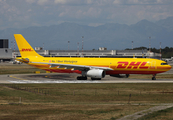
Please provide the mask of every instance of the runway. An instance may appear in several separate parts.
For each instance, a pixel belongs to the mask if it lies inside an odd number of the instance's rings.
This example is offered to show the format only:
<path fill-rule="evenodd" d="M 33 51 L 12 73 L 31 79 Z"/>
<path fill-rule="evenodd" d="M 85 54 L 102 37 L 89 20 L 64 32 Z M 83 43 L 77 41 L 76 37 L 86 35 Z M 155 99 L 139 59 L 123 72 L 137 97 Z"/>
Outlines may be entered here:
<path fill-rule="evenodd" d="M 41 74 L 22 74 L 4 75 L 0 75 L 0 83 L 4 84 L 6 83 L 10 84 L 11 83 L 44 83 L 173 83 L 173 79 L 159 79 L 155 80 L 147 79 L 141 79 L 123 78 L 118 78 L 107 76 L 101 80 L 96 80 L 92 81 L 89 77 L 88 80 L 76 80 L 76 78 L 78 75 L 79 74 L 75 74 L 57 73 L 45 73 Z"/>

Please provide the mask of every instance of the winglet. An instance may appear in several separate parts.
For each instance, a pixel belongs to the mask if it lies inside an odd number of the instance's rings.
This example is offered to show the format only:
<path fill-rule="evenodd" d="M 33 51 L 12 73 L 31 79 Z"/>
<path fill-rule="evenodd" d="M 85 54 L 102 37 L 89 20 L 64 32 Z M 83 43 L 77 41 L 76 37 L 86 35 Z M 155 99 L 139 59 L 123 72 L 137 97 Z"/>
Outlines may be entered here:
<path fill-rule="evenodd" d="M 14 37 L 17 43 L 19 51 L 20 51 L 21 57 L 27 57 L 32 56 L 43 57 L 39 55 L 31 46 L 25 39 L 21 34 L 14 34 Z"/>

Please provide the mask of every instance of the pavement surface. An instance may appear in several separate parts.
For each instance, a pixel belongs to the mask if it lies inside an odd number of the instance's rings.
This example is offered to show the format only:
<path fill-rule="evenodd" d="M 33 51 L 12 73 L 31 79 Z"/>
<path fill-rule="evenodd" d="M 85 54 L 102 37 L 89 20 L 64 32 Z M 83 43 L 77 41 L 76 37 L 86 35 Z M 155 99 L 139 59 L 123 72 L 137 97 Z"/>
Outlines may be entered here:
<path fill-rule="evenodd" d="M 76 77 L 80 75 L 79 74 L 75 74 L 59 73 L 44 73 L 40 74 L 22 74 L 4 75 L 0 75 L 0 83 L 173 83 L 173 79 L 163 79 L 165 78 L 155 80 L 147 79 L 139 79 L 123 78 L 119 78 L 107 76 L 101 80 L 96 80 L 92 81 L 89 77 L 88 80 L 76 80 Z"/>
<path fill-rule="evenodd" d="M 158 111 L 167 109 L 173 107 L 173 104 L 161 104 L 159 105 L 154 107 L 144 110 L 137 112 L 131 115 L 128 115 L 122 118 L 116 120 L 137 120 L 137 119 L 142 117 L 153 113 Z"/>

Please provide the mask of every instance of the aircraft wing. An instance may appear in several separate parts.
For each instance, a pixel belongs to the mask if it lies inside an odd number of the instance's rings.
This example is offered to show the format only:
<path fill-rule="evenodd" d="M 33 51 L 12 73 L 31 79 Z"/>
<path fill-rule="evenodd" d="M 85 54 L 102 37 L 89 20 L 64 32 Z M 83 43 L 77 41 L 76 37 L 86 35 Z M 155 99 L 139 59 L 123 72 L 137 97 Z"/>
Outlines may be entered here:
<path fill-rule="evenodd" d="M 106 71 L 113 70 L 112 68 L 107 67 L 103 67 L 89 66 L 81 65 L 67 64 L 54 63 L 50 63 L 36 62 L 31 62 L 34 63 L 42 64 L 46 64 L 50 65 L 50 67 L 64 68 L 67 69 L 80 70 L 80 71 L 94 69 L 101 69 Z"/>

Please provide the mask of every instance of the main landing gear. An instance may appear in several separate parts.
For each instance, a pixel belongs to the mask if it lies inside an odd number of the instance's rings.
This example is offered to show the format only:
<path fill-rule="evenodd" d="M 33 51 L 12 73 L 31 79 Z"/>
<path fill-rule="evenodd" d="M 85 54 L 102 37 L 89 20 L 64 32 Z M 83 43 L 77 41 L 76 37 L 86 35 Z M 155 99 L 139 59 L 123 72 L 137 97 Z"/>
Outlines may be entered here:
<path fill-rule="evenodd" d="M 156 80 L 156 76 L 155 78 L 156 74 L 153 74 L 152 80 Z"/>
<path fill-rule="evenodd" d="M 86 77 L 82 76 L 78 76 L 77 79 L 78 80 L 87 80 L 87 77 L 85 76 Z M 91 80 L 101 80 L 101 78 L 92 78 L 91 76 Z"/>
<path fill-rule="evenodd" d="M 91 80 L 101 80 L 101 78 L 91 78 Z"/>
<path fill-rule="evenodd" d="M 85 76 L 86 77 L 82 76 L 78 76 L 77 79 L 78 80 L 87 80 L 87 77 Z"/>
<path fill-rule="evenodd" d="M 126 74 L 126 78 L 127 78 L 131 75 L 128 74 Z"/>

